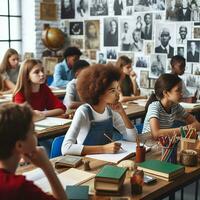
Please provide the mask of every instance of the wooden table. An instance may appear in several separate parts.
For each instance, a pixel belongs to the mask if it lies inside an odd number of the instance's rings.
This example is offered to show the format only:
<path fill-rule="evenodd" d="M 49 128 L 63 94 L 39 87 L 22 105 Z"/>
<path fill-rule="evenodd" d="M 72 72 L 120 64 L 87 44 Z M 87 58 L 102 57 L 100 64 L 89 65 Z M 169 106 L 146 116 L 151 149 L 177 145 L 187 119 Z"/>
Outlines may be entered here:
<path fill-rule="evenodd" d="M 66 93 L 66 89 L 60 88 L 61 89 L 57 89 L 51 88 L 52 91 L 54 95 L 58 97 L 59 99 L 63 99 Z"/>
<path fill-rule="evenodd" d="M 125 180 L 123 189 L 121 197 L 130 197 L 130 199 L 135 200 L 152 200 L 156 199 L 160 200 L 165 197 L 170 196 L 173 200 L 173 196 L 176 191 L 179 190 L 185 186 L 190 184 L 200 179 L 200 163 L 198 163 L 198 166 L 194 167 L 186 167 L 185 173 L 184 175 L 177 178 L 173 181 L 169 182 L 159 179 L 158 178 L 156 183 L 152 185 L 144 185 L 143 188 L 143 193 L 140 195 L 131 196 L 130 177 L 131 173 L 127 171 L 127 175 Z M 91 172 L 96 173 L 97 173 L 102 166 L 109 163 L 106 162 L 94 160 L 91 159 L 90 164 L 92 169 Z M 160 159 L 161 154 L 158 150 L 154 150 L 152 151 L 147 153 L 146 158 L 148 159 L 153 158 Z M 20 174 L 24 172 L 24 171 L 28 171 L 35 168 L 31 165 L 23 167 L 19 167 L 17 173 Z M 90 199 L 97 200 L 110 200 L 110 197 L 106 196 L 96 196 L 95 194 L 90 197 Z M 91 180 L 86 182 L 82 185 L 88 185 L 92 186 L 94 183 L 94 179 Z M 60 158 L 56 158 L 52 160 L 52 163 L 56 163 L 54 162 Z M 83 165 L 78 168 L 83 169 Z M 58 171 L 62 173 L 63 169 Z M 195 193 L 198 194 L 198 190 L 196 190 Z"/>
<path fill-rule="evenodd" d="M 143 106 L 141 106 L 137 104 L 132 103 L 123 104 L 128 107 L 124 109 L 126 110 L 125 111 L 129 118 L 132 120 L 132 119 L 143 118 L 145 117 L 145 107 Z"/>

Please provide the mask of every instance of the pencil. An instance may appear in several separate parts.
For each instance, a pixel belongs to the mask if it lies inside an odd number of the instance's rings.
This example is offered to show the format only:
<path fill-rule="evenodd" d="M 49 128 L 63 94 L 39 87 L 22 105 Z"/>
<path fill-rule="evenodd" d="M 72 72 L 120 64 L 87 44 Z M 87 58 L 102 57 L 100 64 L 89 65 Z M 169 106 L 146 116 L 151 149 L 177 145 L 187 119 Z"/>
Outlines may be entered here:
<path fill-rule="evenodd" d="M 104 136 L 112 142 L 116 142 L 110 138 L 105 132 L 104 135 Z M 119 147 L 124 151 L 125 151 L 121 146 Z"/>

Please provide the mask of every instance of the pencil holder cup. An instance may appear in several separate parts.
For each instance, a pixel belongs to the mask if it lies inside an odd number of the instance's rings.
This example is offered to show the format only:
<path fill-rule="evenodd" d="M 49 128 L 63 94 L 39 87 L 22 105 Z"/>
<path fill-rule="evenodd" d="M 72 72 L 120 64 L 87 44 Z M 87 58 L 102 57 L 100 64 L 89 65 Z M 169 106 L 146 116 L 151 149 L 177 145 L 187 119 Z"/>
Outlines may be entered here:
<path fill-rule="evenodd" d="M 136 146 L 136 153 L 135 162 L 140 163 L 140 162 L 144 162 L 145 161 L 145 157 L 146 149 L 144 146 Z"/>
<path fill-rule="evenodd" d="M 162 147 L 162 156 L 161 160 L 164 161 L 172 163 L 177 163 L 177 145 L 176 145 L 172 147 Z"/>

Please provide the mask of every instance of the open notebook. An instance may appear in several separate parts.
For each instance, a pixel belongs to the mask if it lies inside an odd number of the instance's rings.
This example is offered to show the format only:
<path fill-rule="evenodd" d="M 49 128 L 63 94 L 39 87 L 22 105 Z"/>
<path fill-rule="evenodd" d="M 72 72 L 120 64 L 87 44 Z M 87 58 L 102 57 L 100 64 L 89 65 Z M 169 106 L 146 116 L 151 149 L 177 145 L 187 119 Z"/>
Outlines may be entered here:
<path fill-rule="evenodd" d="M 95 177 L 95 174 L 77 169 L 74 168 L 70 168 L 70 169 L 59 174 L 58 173 L 58 177 L 62 184 L 63 188 L 66 188 L 67 185 L 79 185 Z M 50 192 L 51 194 L 51 188 L 49 183 L 48 180 L 43 172 L 40 168 L 36 168 L 36 169 L 30 171 L 22 174 L 27 177 L 25 179 L 33 181 L 35 185 L 36 185 L 40 188 L 45 192 Z"/>
<path fill-rule="evenodd" d="M 198 103 L 189 103 L 181 102 L 180 104 L 183 108 L 187 109 L 191 109 L 198 108 L 200 107 L 200 102 Z"/>
<path fill-rule="evenodd" d="M 121 141 L 116 141 L 122 144 L 121 145 L 121 146 L 123 149 L 124 150 L 120 149 L 121 150 L 117 153 L 115 154 L 97 154 L 87 155 L 86 157 L 92 158 L 96 159 L 110 162 L 117 163 L 124 159 L 125 159 L 134 155 L 136 151 L 136 143 L 134 142 L 132 142 L 120 140 Z M 150 150 L 150 147 L 145 146 L 147 151 Z"/>
<path fill-rule="evenodd" d="M 48 117 L 44 119 L 36 122 L 35 123 L 36 130 L 42 130 L 49 127 L 60 126 L 68 124 L 71 124 L 72 120 L 70 119 L 66 119 L 54 117 Z"/>

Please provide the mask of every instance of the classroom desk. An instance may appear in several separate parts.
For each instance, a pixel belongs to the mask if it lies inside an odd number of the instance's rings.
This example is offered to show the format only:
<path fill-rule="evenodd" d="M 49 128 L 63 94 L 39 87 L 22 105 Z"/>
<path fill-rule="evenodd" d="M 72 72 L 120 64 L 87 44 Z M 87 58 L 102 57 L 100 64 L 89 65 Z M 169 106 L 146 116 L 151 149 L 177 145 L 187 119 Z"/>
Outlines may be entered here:
<path fill-rule="evenodd" d="M 131 194 L 130 179 L 130 173 L 128 172 L 125 180 L 123 190 L 121 196 L 122 197 L 130 197 L 130 199 L 135 200 L 152 200 L 156 199 L 160 200 L 165 197 L 170 196 L 170 199 L 175 199 L 174 197 L 174 193 L 178 190 L 182 189 L 183 187 L 200 179 L 200 163 L 198 163 L 198 166 L 194 167 L 186 167 L 185 173 L 184 175 L 177 178 L 173 181 L 169 182 L 159 179 L 157 179 L 157 183 L 152 185 L 144 185 L 143 188 L 143 193 L 140 195 L 135 195 L 134 198 Z M 97 173 L 102 166 L 109 163 L 103 161 L 99 161 L 91 159 L 90 164 L 91 168 L 92 168 L 91 172 Z M 161 154 L 159 151 L 153 150 L 153 152 L 148 152 L 146 158 L 149 159 L 155 158 L 160 159 Z M 110 196 L 96 196 L 95 194 L 90 196 L 90 199 L 97 200 L 110 200 Z M 17 173 L 20 174 L 26 171 L 28 171 L 34 168 L 32 165 L 28 165 L 30 166 L 20 167 L 18 168 Z M 94 184 L 94 179 L 91 180 L 86 182 L 82 185 L 90 185 L 90 186 Z M 53 165 L 59 158 L 56 158 L 52 160 Z M 196 190 L 195 193 L 196 197 L 198 194 L 198 190 Z M 78 168 L 83 169 L 83 165 Z M 57 171 L 59 172 L 63 172 L 63 168 L 62 170 Z M 196 185 L 198 189 L 198 181 Z"/>
<path fill-rule="evenodd" d="M 138 104 L 131 103 L 127 103 L 123 105 L 127 106 L 127 108 L 125 108 L 125 111 L 128 117 L 132 120 L 132 119 L 143 118 L 145 117 L 145 107 L 143 106 L 138 105 Z"/>
<path fill-rule="evenodd" d="M 57 136 L 62 135 L 66 133 L 70 125 L 64 125 L 62 126 L 57 126 L 45 129 L 40 131 L 36 131 L 37 135 L 38 138 L 41 139 L 52 138 Z M 126 107 L 125 111 L 130 119 L 134 119 L 138 118 L 146 116 L 145 115 L 145 111 L 143 106 L 140 106 L 136 104 L 125 104 L 127 105 L 127 109 Z"/>
<path fill-rule="evenodd" d="M 64 88 L 65 89 L 61 88 L 59 89 L 51 88 L 52 91 L 54 95 L 58 97 L 59 99 L 63 99 L 66 93 L 66 89 Z"/>
<path fill-rule="evenodd" d="M 70 125 L 67 124 L 65 125 L 52 127 L 44 129 L 45 130 L 36 131 L 37 137 L 39 139 L 43 139 L 52 138 L 65 134 L 70 126 Z"/>

